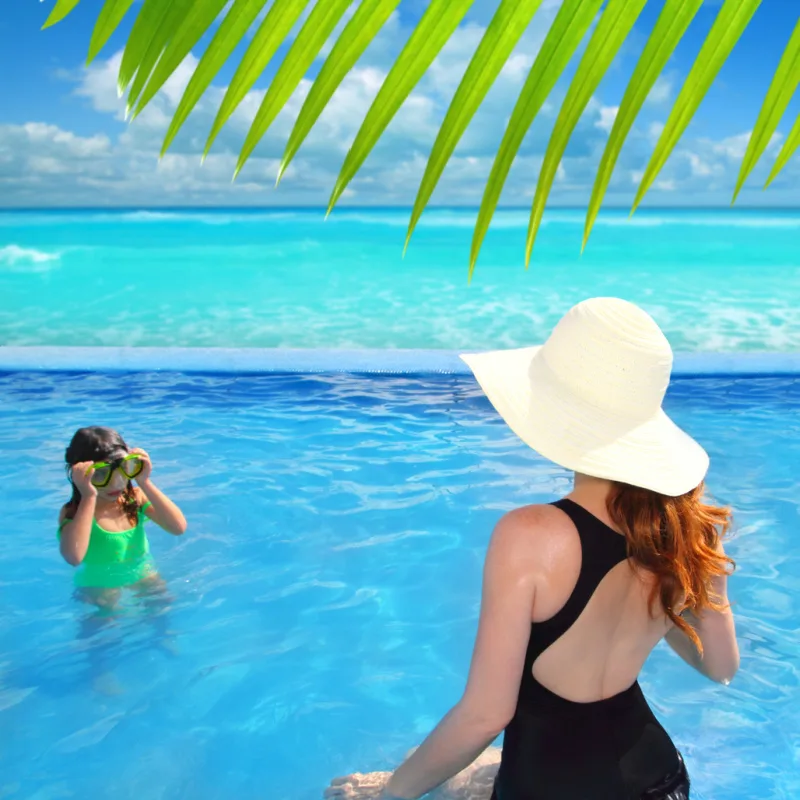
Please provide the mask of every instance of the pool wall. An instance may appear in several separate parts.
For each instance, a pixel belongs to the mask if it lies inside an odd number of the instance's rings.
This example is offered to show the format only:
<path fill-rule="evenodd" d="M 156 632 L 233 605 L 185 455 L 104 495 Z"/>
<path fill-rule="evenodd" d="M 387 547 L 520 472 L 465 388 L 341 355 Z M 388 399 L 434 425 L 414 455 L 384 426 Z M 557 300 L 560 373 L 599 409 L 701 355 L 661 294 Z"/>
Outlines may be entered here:
<path fill-rule="evenodd" d="M 237 374 L 280 373 L 374 373 L 403 375 L 438 374 L 466 375 L 471 373 L 456 351 L 387 349 L 371 350 L 307 349 L 264 349 L 108 347 L 0 347 L 0 372 L 141 372 L 164 371 L 191 373 L 233 373 Z M 675 353 L 673 375 L 681 377 L 728 376 L 732 377 L 800 375 L 800 352 Z"/>

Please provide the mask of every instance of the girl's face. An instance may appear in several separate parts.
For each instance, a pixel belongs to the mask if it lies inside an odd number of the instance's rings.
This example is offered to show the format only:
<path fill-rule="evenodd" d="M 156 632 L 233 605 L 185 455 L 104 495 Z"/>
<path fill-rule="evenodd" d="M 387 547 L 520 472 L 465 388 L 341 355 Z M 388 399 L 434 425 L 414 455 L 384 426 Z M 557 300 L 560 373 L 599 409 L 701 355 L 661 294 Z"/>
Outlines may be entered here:
<path fill-rule="evenodd" d="M 111 476 L 108 482 L 105 486 L 95 486 L 98 493 L 98 498 L 106 501 L 113 502 L 122 494 L 126 487 L 128 482 L 128 478 L 121 468 L 120 460 L 129 454 L 125 451 L 119 451 L 111 454 L 101 462 L 94 462 L 109 464 L 112 470 Z M 102 477 L 102 471 L 109 468 L 107 467 L 97 471 L 98 476 Z"/>
<path fill-rule="evenodd" d="M 108 484 L 104 487 L 97 487 L 98 497 L 108 501 L 115 501 L 123 492 L 127 485 L 128 479 L 123 475 L 121 470 L 115 469 Z"/>

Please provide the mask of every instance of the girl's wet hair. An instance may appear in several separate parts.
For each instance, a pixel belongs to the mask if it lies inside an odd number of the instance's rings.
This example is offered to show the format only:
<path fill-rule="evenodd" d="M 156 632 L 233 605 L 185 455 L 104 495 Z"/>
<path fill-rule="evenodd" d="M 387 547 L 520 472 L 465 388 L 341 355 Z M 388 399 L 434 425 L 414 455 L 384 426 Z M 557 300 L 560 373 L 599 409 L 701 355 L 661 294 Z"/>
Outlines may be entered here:
<path fill-rule="evenodd" d="M 67 465 L 72 465 L 85 461 L 103 461 L 129 449 L 122 436 L 117 431 L 106 427 L 94 426 L 79 429 L 73 436 L 71 441 L 65 452 L 65 460 Z"/>
<path fill-rule="evenodd" d="M 65 506 L 67 519 L 73 519 L 80 503 L 81 495 L 71 478 L 70 468 L 75 464 L 87 461 L 97 462 L 109 460 L 128 452 L 129 448 L 120 434 L 111 428 L 99 426 L 80 428 L 73 436 L 65 452 L 65 460 L 72 487 L 72 496 Z M 138 520 L 138 504 L 131 481 L 128 481 L 122 497 L 122 505 L 131 524 L 135 525 Z"/>

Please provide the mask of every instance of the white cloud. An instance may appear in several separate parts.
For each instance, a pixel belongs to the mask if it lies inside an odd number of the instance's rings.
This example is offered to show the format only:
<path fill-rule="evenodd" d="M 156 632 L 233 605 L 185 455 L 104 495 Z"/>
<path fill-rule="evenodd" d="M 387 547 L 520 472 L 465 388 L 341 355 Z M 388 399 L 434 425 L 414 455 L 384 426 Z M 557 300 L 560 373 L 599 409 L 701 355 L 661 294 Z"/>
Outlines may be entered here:
<path fill-rule="evenodd" d="M 659 139 L 663 131 L 665 126 L 663 122 L 651 122 L 647 129 L 647 134 L 649 138 L 655 142 Z"/>
<path fill-rule="evenodd" d="M 734 159 L 742 159 L 746 152 L 752 133 L 751 131 L 734 136 L 728 137 L 712 145 L 714 152 L 726 157 Z M 781 134 L 777 132 L 773 134 L 767 147 L 767 153 L 771 152 L 775 153 L 784 138 Z"/>
<path fill-rule="evenodd" d="M 648 101 L 655 104 L 665 103 L 671 99 L 672 91 L 672 81 L 668 78 L 663 76 L 659 76 L 652 88 L 648 96 Z"/>
<path fill-rule="evenodd" d="M 619 107 L 601 107 L 599 119 L 595 120 L 595 127 L 606 132 L 610 132 L 619 111 Z"/>

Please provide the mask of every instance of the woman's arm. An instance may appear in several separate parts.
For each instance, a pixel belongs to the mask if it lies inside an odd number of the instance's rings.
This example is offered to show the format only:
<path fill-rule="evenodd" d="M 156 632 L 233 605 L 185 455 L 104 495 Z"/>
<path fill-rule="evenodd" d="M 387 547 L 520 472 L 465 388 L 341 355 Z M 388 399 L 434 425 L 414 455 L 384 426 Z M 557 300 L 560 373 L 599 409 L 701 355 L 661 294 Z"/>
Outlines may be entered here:
<path fill-rule="evenodd" d="M 157 488 L 149 478 L 141 482 L 137 493 L 141 506 L 150 501 L 150 506 L 145 509 L 145 514 L 163 529 L 174 535 L 181 535 L 187 530 L 187 522 L 179 507 Z"/>
<path fill-rule="evenodd" d="M 711 589 L 711 593 L 715 600 L 727 607 L 720 611 L 705 608 L 698 616 L 686 609 L 681 616 L 693 627 L 701 642 L 703 650 L 702 657 L 695 645 L 683 631 L 676 627 L 672 628 L 665 637 L 671 648 L 687 663 L 709 679 L 726 684 L 730 682 L 738 670 L 740 660 L 738 646 L 736 639 L 734 618 L 730 608 L 727 593 L 727 575 L 713 577 Z M 723 553 L 723 545 L 719 543 L 717 551 Z"/>
<path fill-rule="evenodd" d="M 482 600 L 479 624 L 467 685 L 463 697 L 429 735 L 418 749 L 394 772 L 385 789 L 386 798 L 419 798 L 465 768 L 502 732 L 514 715 L 530 632 L 537 570 L 542 561 L 537 556 L 536 522 L 538 517 L 535 507 L 509 513 L 500 520 L 492 535 L 485 562 Z"/>

